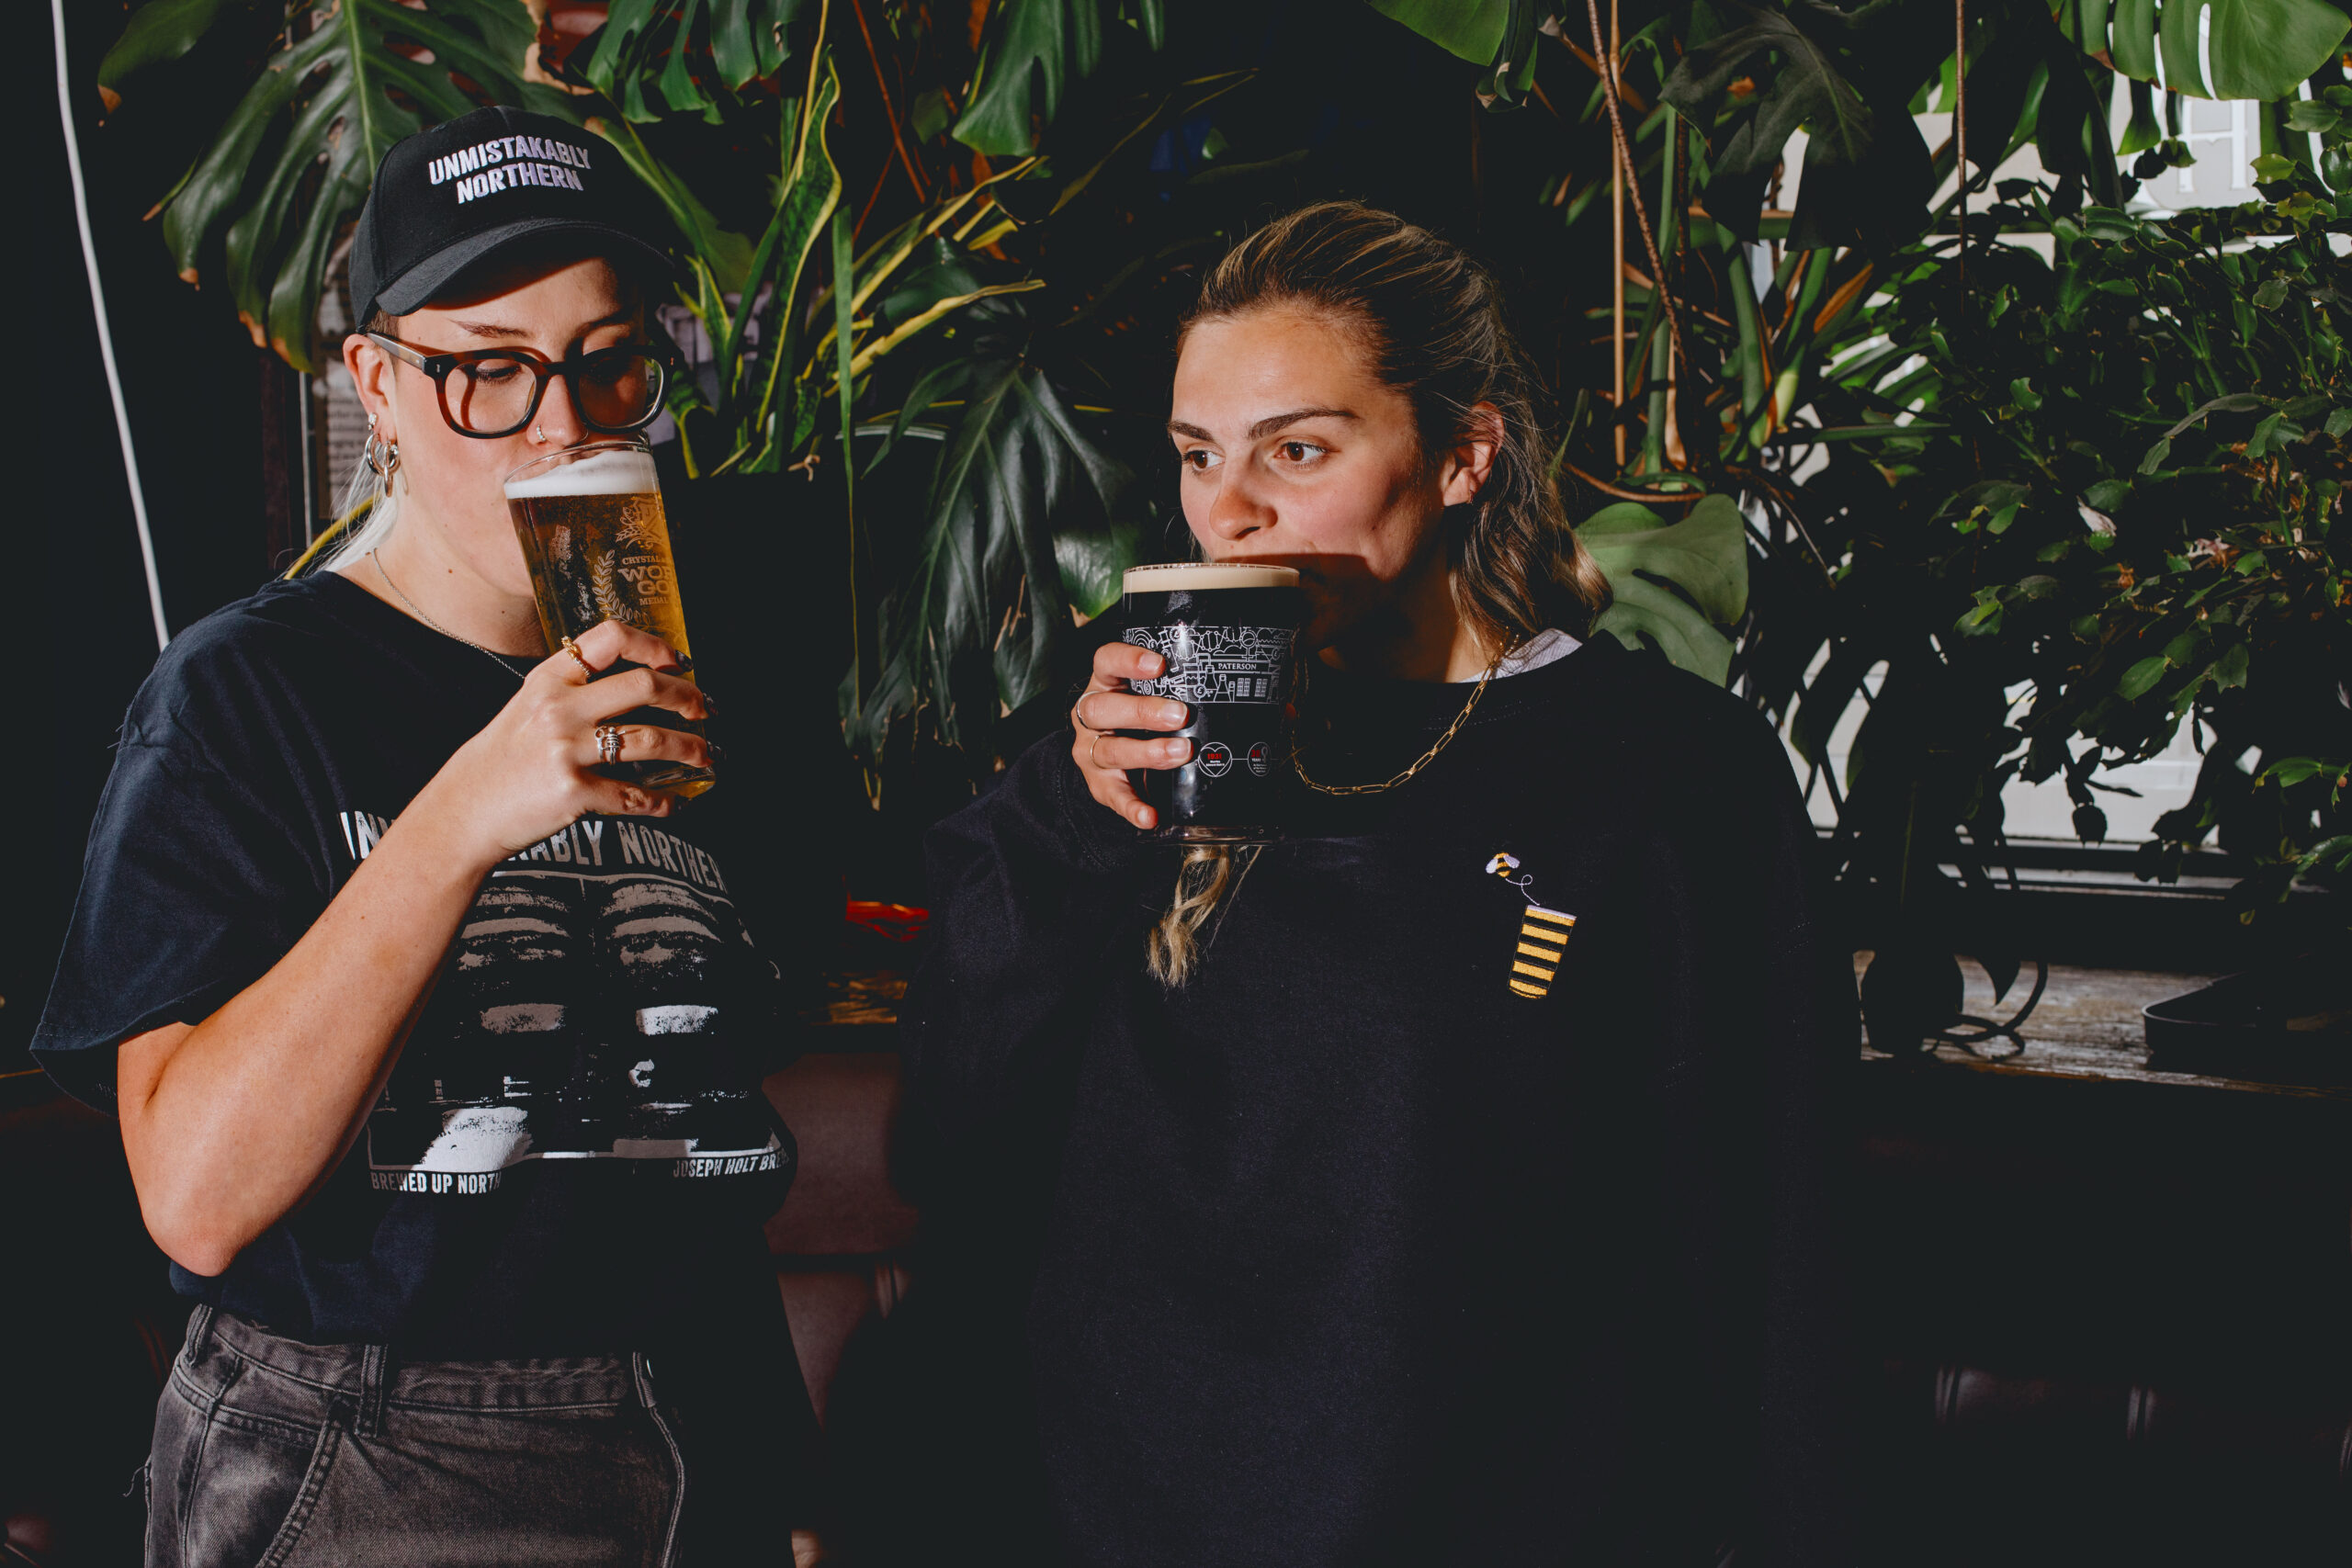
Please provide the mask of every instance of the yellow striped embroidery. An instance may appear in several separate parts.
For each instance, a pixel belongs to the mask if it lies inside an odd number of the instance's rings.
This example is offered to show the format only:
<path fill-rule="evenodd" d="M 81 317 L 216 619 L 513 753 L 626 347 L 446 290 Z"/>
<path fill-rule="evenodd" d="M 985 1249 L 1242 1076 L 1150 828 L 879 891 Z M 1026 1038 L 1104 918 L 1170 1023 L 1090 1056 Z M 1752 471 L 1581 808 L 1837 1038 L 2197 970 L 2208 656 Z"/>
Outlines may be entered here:
<path fill-rule="evenodd" d="M 1534 1000 L 1547 996 L 1576 922 L 1575 915 L 1535 904 L 1530 889 L 1532 874 L 1517 874 L 1521 864 L 1518 858 L 1502 852 L 1491 857 L 1485 869 L 1518 888 L 1528 902 L 1516 938 L 1509 986 L 1514 995 Z"/>

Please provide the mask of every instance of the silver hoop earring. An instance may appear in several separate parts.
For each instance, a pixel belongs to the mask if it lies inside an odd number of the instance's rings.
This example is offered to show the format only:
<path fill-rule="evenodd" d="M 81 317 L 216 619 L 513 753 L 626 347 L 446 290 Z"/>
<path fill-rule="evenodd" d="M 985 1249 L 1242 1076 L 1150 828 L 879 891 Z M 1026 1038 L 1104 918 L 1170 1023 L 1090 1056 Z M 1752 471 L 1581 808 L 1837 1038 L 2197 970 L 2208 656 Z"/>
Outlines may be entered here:
<path fill-rule="evenodd" d="M 377 437 L 378 416 L 371 412 L 368 417 L 368 434 L 363 449 L 363 459 L 368 468 L 381 479 L 389 480 L 399 466 L 400 457 L 397 443 L 379 443 Z"/>

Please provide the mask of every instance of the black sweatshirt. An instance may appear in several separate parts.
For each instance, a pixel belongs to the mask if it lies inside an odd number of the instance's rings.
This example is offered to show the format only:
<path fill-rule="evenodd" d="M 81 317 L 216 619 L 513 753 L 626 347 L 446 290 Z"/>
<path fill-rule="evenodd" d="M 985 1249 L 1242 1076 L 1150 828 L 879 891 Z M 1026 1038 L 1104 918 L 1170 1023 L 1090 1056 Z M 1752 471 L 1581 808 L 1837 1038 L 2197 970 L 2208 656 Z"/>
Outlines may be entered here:
<path fill-rule="evenodd" d="M 1025 753 L 993 793 L 940 826 L 929 844 L 936 941 L 909 1004 L 910 1163 L 945 1258 L 1014 1258 L 1028 1407 L 999 1447 L 1039 1460 L 1041 1555 L 1090 1564 L 1649 1563 L 1829 1564 L 1845 1560 L 1842 1338 L 1834 1271 L 1835 1087 L 1856 1055 L 1849 969 L 1818 925 L 1810 828 L 1771 728 L 1736 698 L 1602 637 L 1552 665 L 1494 683 L 1448 749 L 1409 783 L 1381 795 L 1308 798 L 1297 835 L 1250 858 L 1191 984 L 1167 991 L 1143 969 L 1144 933 L 1172 895 L 1176 859 L 1090 800 L 1063 732 Z M 1426 748 L 1462 708 L 1468 687 L 1346 679 L 1315 671 L 1306 766 L 1324 783 L 1385 779 Z"/>

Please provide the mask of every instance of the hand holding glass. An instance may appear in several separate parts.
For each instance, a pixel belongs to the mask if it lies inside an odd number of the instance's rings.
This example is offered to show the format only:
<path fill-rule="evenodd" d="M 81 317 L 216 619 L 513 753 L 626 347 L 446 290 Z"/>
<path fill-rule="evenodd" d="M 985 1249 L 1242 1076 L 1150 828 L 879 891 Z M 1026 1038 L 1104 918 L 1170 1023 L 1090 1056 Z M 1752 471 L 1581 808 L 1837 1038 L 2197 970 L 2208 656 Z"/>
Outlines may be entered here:
<path fill-rule="evenodd" d="M 607 441 L 565 449 L 533 460 L 509 474 L 503 488 L 531 578 L 538 617 L 550 653 L 606 618 L 623 621 L 658 636 L 685 660 L 690 649 L 655 466 L 650 450 L 635 441 Z M 594 770 L 602 774 L 684 798 L 701 794 L 716 782 L 711 771 L 668 760 L 624 760 Z M 660 726 L 702 733 L 702 724 L 665 711 L 641 708 L 615 719 L 615 724 Z"/>

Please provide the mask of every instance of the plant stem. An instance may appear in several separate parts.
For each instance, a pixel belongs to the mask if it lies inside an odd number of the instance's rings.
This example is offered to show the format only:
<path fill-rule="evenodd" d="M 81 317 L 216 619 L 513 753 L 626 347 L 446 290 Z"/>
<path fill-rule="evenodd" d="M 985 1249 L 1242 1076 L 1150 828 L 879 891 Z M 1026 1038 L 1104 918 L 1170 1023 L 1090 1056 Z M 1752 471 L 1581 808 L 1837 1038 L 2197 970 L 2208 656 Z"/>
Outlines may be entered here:
<path fill-rule="evenodd" d="M 1965 90 L 1966 75 L 1966 0 L 1955 0 L 1954 118 L 1955 172 L 1957 177 L 1955 223 L 1958 243 L 1956 254 L 1956 276 L 1963 302 L 1966 295 L 1966 198 L 1970 183 L 1965 143 L 1966 112 Z"/>
<path fill-rule="evenodd" d="M 1612 314 L 1613 406 L 1621 412 L 1626 398 L 1625 349 L 1625 233 L 1624 212 L 1625 172 L 1623 161 L 1612 156 L 1611 181 L 1612 250 L 1611 296 Z M 1613 92 L 1621 58 L 1619 0 L 1611 0 L 1608 66 L 1600 69 L 1606 89 Z M 1627 438 L 1621 414 L 1613 423 L 1613 455 L 1618 469 L 1623 472 L 1626 459 Z"/>
<path fill-rule="evenodd" d="M 1771 432 L 1768 406 L 1769 376 L 1764 355 L 1764 340 L 1747 245 L 1726 231 L 1726 285 L 1731 294 L 1739 337 L 1738 351 L 1741 378 L 1741 416 L 1736 450 L 1742 447 L 1759 451 Z"/>
<path fill-rule="evenodd" d="M 874 67 L 884 112 L 899 161 L 905 168 L 919 201 L 927 203 L 930 199 L 926 182 L 909 152 L 902 136 L 899 122 L 875 42 L 863 10 L 862 0 L 852 0 L 852 6 Z"/>
<path fill-rule="evenodd" d="M 1688 362 L 1676 352 L 1681 346 L 1672 313 L 1671 294 L 1662 267 L 1653 275 L 1654 291 L 1668 317 L 1668 333 L 1652 340 L 1649 373 L 1649 408 L 1643 449 L 1644 469 L 1647 472 L 1664 472 L 1669 455 L 1669 437 L 1673 430 L 1673 384 L 1678 361 L 1687 372 Z M 1679 118 L 1671 108 L 1663 108 L 1666 152 L 1661 163 L 1661 221 L 1664 248 L 1672 249 L 1676 226 L 1675 197 L 1681 130 Z"/>
<path fill-rule="evenodd" d="M 862 640 L 857 579 L 858 534 L 854 501 L 855 475 L 853 356 L 853 235 L 848 212 L 837 206 L 831 217 L 831 258 L 835 315 L 834 341 L 838 366 L 837 397 L 840 416 L 845 512 L 849 528 L 849 581 L 853 641 L 852 688 L 854 719 L 862 716 Z"/>
<path fill-rule="evenodd" d="M 1616 158 L 1623 170 L 1625 188 L 1632 197 L 1636 223 L 1664 310 L 1671 344 L 1676 355 L 1686 367 L 1690 363 L 1687 353 L 1682 352 L 1682 325 L 1675 300 L 1666 287 L 1666 276 L 1658 246 L 1635 182 L 1630 144 L 1623 125 L 1620 101 L 1622 91 L 1620 62 L 1612 52 L 1608 58 L 1608 82 L 1604 99 L 1608 111 Z M 1599 15 L 1598 0 L 1585 0 L 1593 44 L 1597 55 L 1608 48 Z M 1669 181 L 1674 160 L 1670 150 L 1668 161 Z"/>

